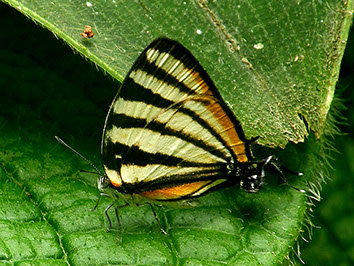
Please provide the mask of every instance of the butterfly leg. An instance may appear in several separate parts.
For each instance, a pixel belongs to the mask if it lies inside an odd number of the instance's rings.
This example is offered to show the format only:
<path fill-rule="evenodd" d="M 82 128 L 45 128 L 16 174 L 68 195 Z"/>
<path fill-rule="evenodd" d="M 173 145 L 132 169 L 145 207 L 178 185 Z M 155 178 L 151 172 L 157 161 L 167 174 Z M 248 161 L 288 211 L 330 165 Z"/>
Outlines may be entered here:
<path fill-rule="evenodd" d="M 109 209 L 113 206 L 115 202 L 114 202 L 111 204 L 106 208 L 104 212 L 106 216 L 109 223 L 109 226 L 107 230 L 105 231 L 108 232 L 109 232 L 112 226 L 111 220 L 108 213 Z"/>
<path fill-rule="evenodd" d="M 161 231 L 164 235 L 169 236 L 169 235 L 163 228 L 158 218 L 154 208 L 152 204 L 148 202 L 148 203 L 142 205 L 142 206 L 148 204 L 150 206 L 153 213 L 155 219 L 157 223 L 160 228 Z"/>
<path fill-rule="evenodd" d="M 104 193 L 100 193 L 96 202 L 95 206 L 91 209 L 89 210 L 92 211 L 96 210 L 96 209 L 98 206 L 100 200 L 102 196 L 104 196 L 108 197 L 110 196 Z"/>
<path fill-rule="evenodd" d="M 114 202 L 108 206 L 104 211 L 106 216 L 109 223 L 109 229 L 108 227 L 107 232 L 109 232 L 112 226 L 110 217 L 109 217 L 108 213 L 109 209 L 113 206 L 115 202 Z M 99 202 L 102 196 L 106 196 L 108 197 L 110 196 L 104 193 L 100 193 L 95 205 L 90 211 L 95 211 L 99 204 Z M 121 206 L 116 206 L 115 209 L 115 213 L 117 220 L 118 223 L 121 228 L 120 218 L 119 220 L 118 212 L 117 208 Z M 124 206 L 126 206 L 125 204 Z"/>
<path fill-rule="evenodd" d="M 303 176 L 302 175 L 304 174 L 300 172 L 296 172 L 288 168 L 281 164 L 275 156 L 272 155 L 263 160 L 258 162 L 258 163 L 263 164 L 263 167 L 268 166 L 266 165 L 273 167 L 273 169 L 280 173 L 284 173 L 282 172 L 285 171 L 293 175 Z M 285 183 L 287 183 L 286 181 Z"/>
<path fill-rule="evenodd" d="M 123 233 L 123 231 L 121 223 L 119 216 L 118 210 L 119 206 L 116 206 L 115 209 L 115 214 L 117 221 L 119 229 L 119 233 L 121 237 Z"/>
<path fill-rule="evenodd" d="M 287 180 L 283 172 L 284 171 L 294 175 L 301 176 L 303 175 L 303 173 L 299 173 L 289 169 L 278 162 L 278 160 L 275 156 L 271 155 L 264 159 L 256 162 L 254 162 L 258 167 L 259 175 L 260 175 L 264 176 L 263 171 L 266 166 L 272 168 L 278 175 L 281 180 L 286 184 L 292 188 L 300 192 L 305 192 L 305 190 L 297 188 L 291 185 Z"/>
<path fill-rule="evenodd" d="M 122 229 L 121 224 L 119 216 L 118 209 L 121 208 L 126 207 L 131 205 L 129 204 L 123 204 L 125 205 L 115 206 L 115 214 L 117 221 L 118 224 L 120 229 L 121 229 L 120 232 Z M 109 226 L 106 232 L 109 232 L 112 227 L 111 219 L 110 218 L 108 212 L 111 207 L 117 202 L 115 201 L 107 207 L 104 212 L 105 212 L 105 214 L 109 223 Z"/>
<path fill-rule="evenodd" d="M 283 171 L 285 171 L 289 173 L 294 175 L 301 176 L 304 174 L 302 173 L 293 171 L 279 163 L 277 158 L 273 156 L 269 156 L 266 160 L 266 161 L 263 167 L 266 165 L 267 165 L 273 168 L 278 174 L 280 178 L 284 183 L 288 185 L 292 188 L 298 191 L 303 193 L 306 192 L 306 191 L 293 186 L 289 183 L 284 175 Z"/>

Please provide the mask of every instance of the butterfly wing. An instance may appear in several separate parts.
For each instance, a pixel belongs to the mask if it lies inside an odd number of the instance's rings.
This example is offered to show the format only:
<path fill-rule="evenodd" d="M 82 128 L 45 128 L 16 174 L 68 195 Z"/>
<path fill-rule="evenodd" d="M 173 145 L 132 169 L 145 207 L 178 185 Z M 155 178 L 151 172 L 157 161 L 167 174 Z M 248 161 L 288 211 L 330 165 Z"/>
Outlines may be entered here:
<path fill-rule="evenodd" d="M 220 185 L 227 180 L 227 175 L 230 171 L 230 166 L 237 162 L 246 162 L 250 156 L 249 148 L 241 127 L 230 109 L 227 107 L 209 76 L 192 54 L 178 42 L 164 38 L 160 38 L 151 43 L 141 54 L 129 72 L 112 104 L 107 116 L 102 143 L 103 164 L 107 175 L 115 187 L 124 187 L 125 192 L 141 194 L 148 198 L 165 200 L 196 196 Z"/>

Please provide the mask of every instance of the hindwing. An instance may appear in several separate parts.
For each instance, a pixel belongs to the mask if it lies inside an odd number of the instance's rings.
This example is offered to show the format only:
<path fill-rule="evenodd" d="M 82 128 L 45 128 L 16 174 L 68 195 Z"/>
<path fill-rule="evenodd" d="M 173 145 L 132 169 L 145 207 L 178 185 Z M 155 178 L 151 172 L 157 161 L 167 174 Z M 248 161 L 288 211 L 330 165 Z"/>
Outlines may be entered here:
<path fill-rule="evenodd" d="M 231 166 L 238 162 L 247 162 L 251 155 L 242 129 L 232 112 L 223 101 L 213 82 L 200 64 L 189 51 L 177 42 L 164 38 L 159 38 L 150 44 L 141 54 L 130 70 L 112 104 L 106 119 L 102 143 L 103 166 L 110 181 L 116 188 L 123 187 L 125 192 L 140 194 L 148 198 L 160 200 L 167 200 L 198 196 L 218 186 L 227 181 Z"/>

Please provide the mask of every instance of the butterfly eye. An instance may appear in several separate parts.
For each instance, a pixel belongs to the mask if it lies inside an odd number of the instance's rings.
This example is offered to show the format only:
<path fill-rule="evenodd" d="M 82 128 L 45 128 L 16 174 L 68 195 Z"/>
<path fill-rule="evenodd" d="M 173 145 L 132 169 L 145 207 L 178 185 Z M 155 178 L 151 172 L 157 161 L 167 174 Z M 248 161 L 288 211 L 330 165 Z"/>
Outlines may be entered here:
<path fill-rule="evenodd" d="M 108 177 L 103 175 L 101 176 L 97 179 L 97 181 L 99 190 L 103 191 L 107 188 L 108 188 L 111 183 L 109 179 L 110 178 L 106 178 Z"/>

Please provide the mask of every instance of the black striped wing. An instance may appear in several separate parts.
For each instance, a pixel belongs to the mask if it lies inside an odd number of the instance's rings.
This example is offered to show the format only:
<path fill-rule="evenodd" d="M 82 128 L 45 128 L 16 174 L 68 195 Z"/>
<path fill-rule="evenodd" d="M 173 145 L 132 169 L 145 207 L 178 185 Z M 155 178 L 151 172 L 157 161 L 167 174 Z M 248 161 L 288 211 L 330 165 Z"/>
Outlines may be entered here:
<path fill-rule="evenodd" d="M 197 196 L 220 185 L 227 180 L 227 175 L 230 171 L 230 165 L 248 160 L 249 152 L 242 129 L 233 114 L 222 100 L 217 90 L 209 76 L 189 51 L 177 42 L 164 38 L 160 38 L 151 43 L 141 54 L 129 72 L 113 102 L 107 116 L 102 143 L 103 166 L 108 177 L 117 189 L 129 193 L 136 193 L 152 199 L 161 200 L 169 200 Z"/>

